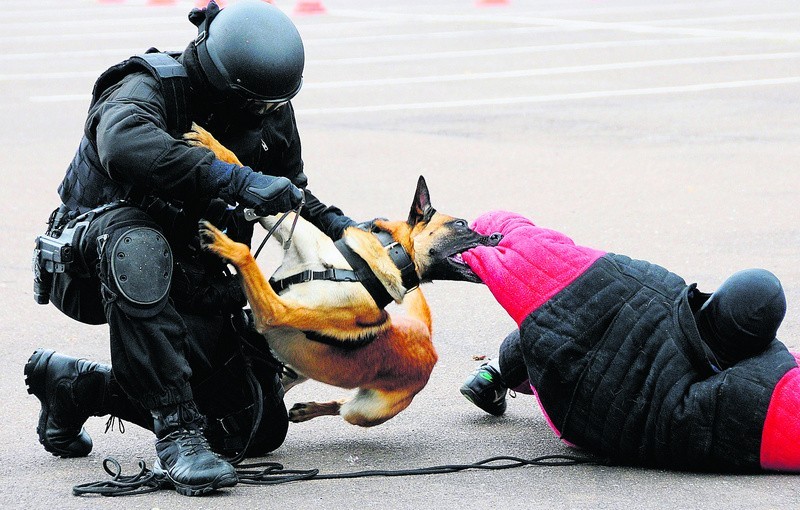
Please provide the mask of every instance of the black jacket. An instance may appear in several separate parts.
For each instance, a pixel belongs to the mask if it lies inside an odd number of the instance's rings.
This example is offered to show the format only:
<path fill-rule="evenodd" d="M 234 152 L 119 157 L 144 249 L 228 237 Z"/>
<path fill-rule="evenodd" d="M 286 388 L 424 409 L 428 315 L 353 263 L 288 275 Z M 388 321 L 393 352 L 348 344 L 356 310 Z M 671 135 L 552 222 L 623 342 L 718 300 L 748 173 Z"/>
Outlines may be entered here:
<path fill-rule="evenodd" d="M 185 211 L 190 226 L 201 216 L 218 193 L 209 177 L 214 156 L 207 150 L 190 146 L 168 131 L 165 102 L 159 79 L 146 72 L 136 72 L 123 77 L 118 83 L 106 88 L 89 110 L 82 141 L 58 191 L 63 202 L 71 209 L 83 212 L 114 200 L 133 197 L 156 196 Z M 307 184 L 301 157 L 301 147 L 292 106 L 288 104 L 262 119 L 247 117 L 220 108 L 221 113 L 212 114 L 196 95 L 188 94 L 189 114 L 193 120 L 210 131 L 218 140 L 236 153 L 241 161 L 255 170 L 266 174 L 287 177 L 298 187 L 305 188 Z M 338 238 L 345 227 L 354 223 L 337 208 L 325 206 L 306 189 L 307 202 L 302 215 L 331 237 Z"/>
<path fill-rule="evenodd" d="M 708 469 L 718 471 L 757 471 L 760 467 L 760 451 L 763 426 L 774 386 L 797 362 L 782 343 L 774 340 L 766 351 L 711 377 L 697 368 L 707 362 L 694 346 L 700 341 L 687 296 L 691 289 L 682 278 L 657 265 L 608 253 L 542 306 L 531 313 L 520 325 L 522 349 L 531 383 L 550 419 L 563 439 L 619 461 L 682 469 Z"/>

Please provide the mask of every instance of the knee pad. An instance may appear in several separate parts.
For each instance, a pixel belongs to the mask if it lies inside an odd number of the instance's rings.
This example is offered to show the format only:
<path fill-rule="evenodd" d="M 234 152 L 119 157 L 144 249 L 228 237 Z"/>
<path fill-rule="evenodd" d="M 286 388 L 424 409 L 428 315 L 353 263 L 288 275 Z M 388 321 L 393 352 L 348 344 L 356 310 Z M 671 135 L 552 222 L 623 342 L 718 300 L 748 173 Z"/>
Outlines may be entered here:
<path fill-rule="evenodd" d="M 112 299 L 127 315 L 135 317 L 150 317 L 159 313 L 167 303 L 172 275 L 173 264 L 171 248 L 161 232 L 149 226 L 134 226 L 114 233 L 107 241 L 103 263 L 106 267 L 106 282 L 113 295 Z"/>

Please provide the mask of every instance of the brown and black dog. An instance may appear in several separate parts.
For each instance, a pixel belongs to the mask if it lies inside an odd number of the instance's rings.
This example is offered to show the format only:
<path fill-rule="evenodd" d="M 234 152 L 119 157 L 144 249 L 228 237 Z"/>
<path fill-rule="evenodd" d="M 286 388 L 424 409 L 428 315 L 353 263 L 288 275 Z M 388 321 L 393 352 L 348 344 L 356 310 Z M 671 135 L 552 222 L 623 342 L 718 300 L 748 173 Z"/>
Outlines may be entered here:
<path fill-rule="evenodd" d="M 276 356 L 299 374 L 299 379 L 287 384 L 287 388 L 309 378 L 339 387 L 358 390 L 352 399 L 322 403 L 312 402 L 297 404 L 289 411 L 290 420 L 298 422 L 320 416 L 340 414 L 349 423 L 364 426 L 379 425 L 404 410 L 427 382 L 438 357 L 430 338 L 432 334 L 430 310 L 421 290 L 405 288 L 404 276 L 376 234 L 354 227 L 346 229 L 342 242 L 362 260 L 395 302 L 404 304 L 406 314 L 388 314 L 360 282 L 321 279 L 292 284 L 278 294 L 261 271 L 247 246 L 233 241 L 211 224 L 201 221 L 201 237 L 204 247 L 230 262 L 239 274 L 255 319 L 256 329 L 264 335 Z M 410 258 L 419 281 L 444 280 L 480 281 L 461 259 L 460 253 L 479 245 L 495 244 L 469 228 L 468 222 L 438 212 L 432 207 L 425 179 L 420 176 L 408 221 L 375 221 L 375 228 L 391 235 L 393 249 L 401 248 Z M 292 216 L 279 224 L 273 236 L 285 246 L 291 235 L 291 243 L 272 279 L 280 280 L 303 271 L 323 272 L 332 269 L 347 271 L 355 269 L 332 240 L 310 223 L 300 217 L 292 235 Z M 208 147 L 222 159 L 238 164 L 236 157 L 219 144 L 205 131 L 198 127 L 186 137 L 196 145 Z M 269 230 L 278 222 L 278 215 L 259 220 Z"/>

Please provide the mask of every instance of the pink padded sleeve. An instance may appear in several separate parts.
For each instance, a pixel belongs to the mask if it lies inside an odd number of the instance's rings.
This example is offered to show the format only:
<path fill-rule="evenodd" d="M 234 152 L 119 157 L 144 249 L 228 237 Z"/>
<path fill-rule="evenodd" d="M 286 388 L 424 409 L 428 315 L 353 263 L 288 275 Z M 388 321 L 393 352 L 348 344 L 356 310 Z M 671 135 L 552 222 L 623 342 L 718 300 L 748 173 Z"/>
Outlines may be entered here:
<path fill-rule="evenodd" d="M 573 281 L 606 252 L 575 245 L 573 241 L 564 234 L 537 226 L 529 220 L 517 214 L 504 211 L 494 211 L 481 216 L 473 223 L 473 229 L 482 234 L 502 233 L 504 237 L 497 247 L 480 246 L 464 253 L 463 258 L 488 287 L 498 301 L 518 325 L 532 312 Z"/>

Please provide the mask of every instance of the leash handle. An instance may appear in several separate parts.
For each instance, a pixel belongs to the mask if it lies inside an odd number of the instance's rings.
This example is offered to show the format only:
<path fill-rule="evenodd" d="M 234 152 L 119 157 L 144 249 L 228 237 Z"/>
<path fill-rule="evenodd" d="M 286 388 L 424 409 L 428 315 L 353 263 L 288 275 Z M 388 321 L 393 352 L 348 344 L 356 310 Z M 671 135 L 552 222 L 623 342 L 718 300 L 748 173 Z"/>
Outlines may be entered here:
<path fill-rule="evenodd" d="M 290 248 L 293 235 L 300 213 L 306 202 L 304 189 L 300 189 L 301 193 L 301 202 L 296 208 L 285 212 L 269 230 L 254 254 L 254 258 L 257 258 L 266 243 L 290 212 L 294 212 L 295 216 L 288 239 L 284 245 L 284 252 Z M 263 217 L 255 215 L 254 211 L 249 209 L 244 209 L 245 218 L 252 221 L 253 220 L 262 218 Z"/>

